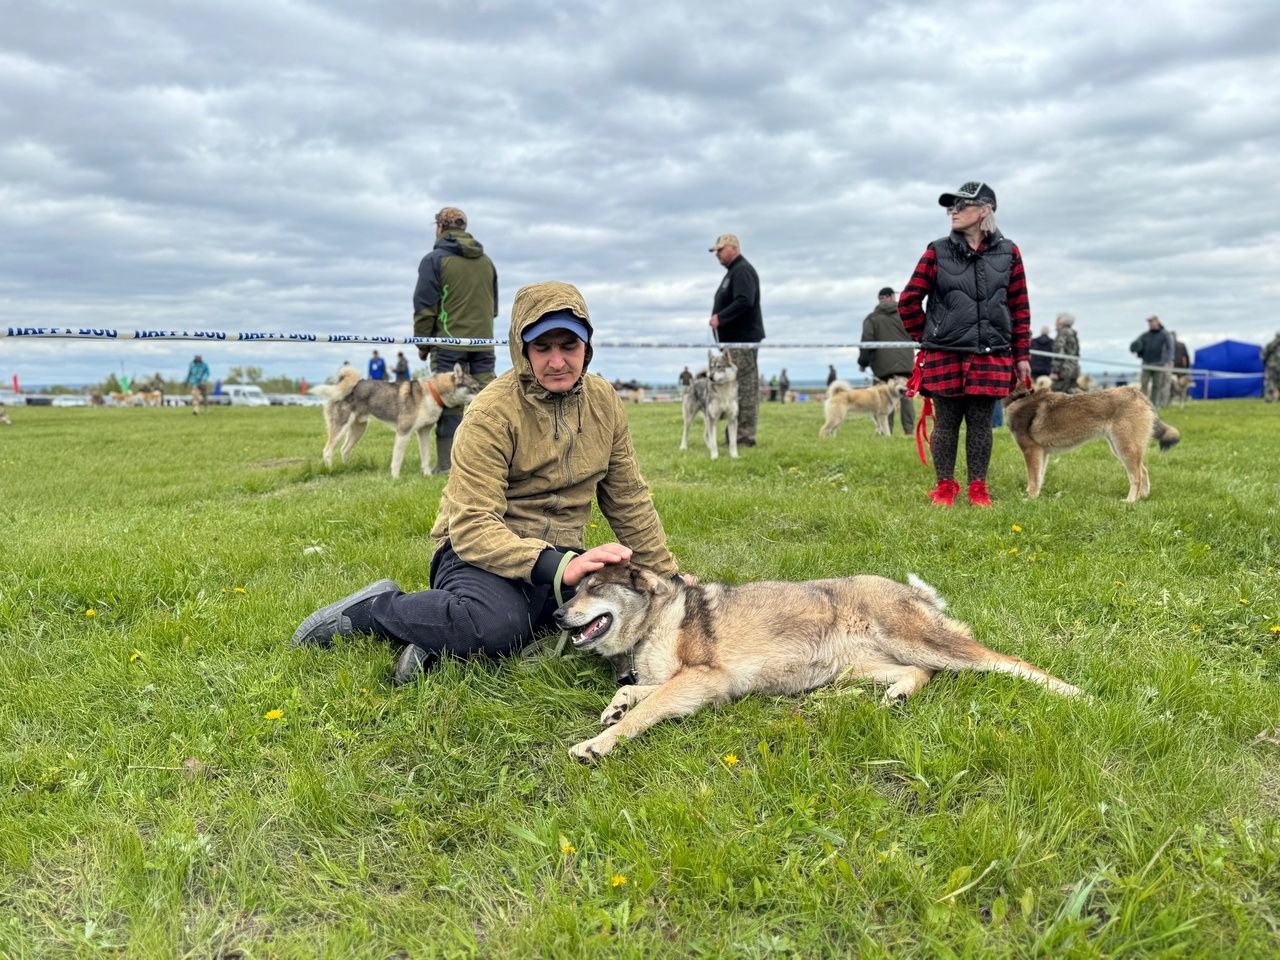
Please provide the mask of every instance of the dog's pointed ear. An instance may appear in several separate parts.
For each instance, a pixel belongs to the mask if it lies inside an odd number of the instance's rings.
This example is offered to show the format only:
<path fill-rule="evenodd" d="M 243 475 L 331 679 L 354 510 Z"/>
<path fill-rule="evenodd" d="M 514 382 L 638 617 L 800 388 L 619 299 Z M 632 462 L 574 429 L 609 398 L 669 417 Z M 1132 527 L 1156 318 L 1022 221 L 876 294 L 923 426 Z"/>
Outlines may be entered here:
<path fill-rule="evenodd" d="M 455 362 L 453 369 L 453 373 L 455 377 L 461 377 L 464 371 L 461 362 Z"/>
<path fill-rule="evenodd" d="M 656 575 L 644 568 L 629 564 L 628 568 L 631 586 L 638 591 L 650 594 L 656 594 L 662 586 L 662 581 Z"/>

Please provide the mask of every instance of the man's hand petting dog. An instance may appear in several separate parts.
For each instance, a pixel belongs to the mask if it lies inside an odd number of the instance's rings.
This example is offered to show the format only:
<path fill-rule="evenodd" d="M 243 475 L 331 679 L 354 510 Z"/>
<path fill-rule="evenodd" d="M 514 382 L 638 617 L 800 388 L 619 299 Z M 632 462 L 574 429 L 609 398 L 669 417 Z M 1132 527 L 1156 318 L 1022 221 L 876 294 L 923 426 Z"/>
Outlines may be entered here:
<path fill-rule="evenodd" d="M 588 575 L 602 569 L 608 565 L 628 562 L 632 554 L 631 548 L 615 543 L 609 543 L 592 548 L 581 554 L 574 556 L 566 567 L 562 579 L 563 584 L 571 587 L 575 586 Z"/>

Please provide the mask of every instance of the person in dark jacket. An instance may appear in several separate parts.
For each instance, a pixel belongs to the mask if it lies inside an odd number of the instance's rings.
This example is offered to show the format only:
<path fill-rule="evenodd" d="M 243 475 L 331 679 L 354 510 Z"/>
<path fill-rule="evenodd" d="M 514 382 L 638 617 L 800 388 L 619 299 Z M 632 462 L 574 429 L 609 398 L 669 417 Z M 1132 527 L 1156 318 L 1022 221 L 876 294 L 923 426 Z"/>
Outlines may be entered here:
<path fill-rule="evenodd" d="M 1147 318 L 1149 329 L 1132 342 L 1130 352 L 1137 354 L 1143 365 L 1140 381 L 1142 392 L 1158 407 L 1168 406 L 1170 376 L 1169 369 L 1173 364 L 1174 346 L 1173 339 L 1155 314 Z"/>
<path fill-rule="evenodd" d="M 1030 309 L 1022 258 L 1018 247 L 1000 232 L 993 217 L 998 202 L 994 191 L 987 183 L 970 181 L 953 192 L 943 193 L 937 202 L 948 210 L 951 232 L 928 245 L 900 299 L 899 312 L 907 333 L 920 344 L 909 390 L 926 395 L 922 419 L 936 406 L 936 424 L 930 441 L 938 484 L 929 496 L 936 505 L 951 507 L 960 489 L 954 475 L 961 422 L 965 423 L 969 502 L 978 507 L 992 504 L 985 481 L 992 448 L 993 407 L 1017 382 L 1030 383 Z"/>
<path fill-rule="evenodd" d="M 726 269 L 726 274 L 717 289 L 709 322 L 717 341 L 721 343 L 758 343 L 765 338 L 760 299 L 759 279 L 755 269 L 741 254 L 739 240 L 734 234 L 721 234 L 710 249 Z M 726 349 L 737 369 L 739 407 L 737 445 L 754 447 L 756 443 L 759 397 L 759 378 L 756 347 L 740 347 Z"/>
<path fill-rule="evenodd" d="M 407 382 L 410 378 L 410 366 L 408 360 L 403 352 L 397 352 L 397 361 L 394 367 L 394 374 L 395 382 Z"/>
<path fill-rule="evenodd" d="M 414 336 L 493 339 L 498 300 L 497 271 L 480 243 L 467 232 L 467 216 L 457 207 L 445 207 L 436 214 L 436 240 L 433 248 L 420 262 L 414 298 Z M 496 363 L 493 345 L 459 345 L 434 349 L 433 372 L 450 372 L 457 362 L 483 385 L 494 379 Z M 462 417 L 461 409 L 447 408 L 436 426 L 437 457 L 435 473 L 449 473 L 453 438 Z M 431 346 L 419 345 L 419 357 L 425 361 L 432 352 Z"/>
<path fill-rule="evenodd" d="M 877 306 L 864 320 L 861 336 L 862 342 L 880 342 L 901 341 L 908 345 L 914 343 L 906 331 L 898 312 L 898 304 L 895 292 L 890 286 L 879 290 Z M 894 375 L 910 379 L 914 358 L 914 349 L 910 347 L 902 348 L 860 348 L 858 363 L 860 369 L 871 368 L 875 382 L 882 383 Z M 903 434 L 912 434 L 915 424 L 914 407 L 912 399 L 903 395 L 899 402 Z M 894 415 L 891 411 L 888 420 L 889 429 L 892 434 Z"/>
<path fill-rule="evenodd" d="M 1032 378 L 1050 375 L 1053 361 L 1053 357 L 1042 355 L 1053 352 L 1054 337 L 1051 335 L 1049 326 L 1042 326 L 1040 335 L 1030 340 L 1030 369 Z"/>
<path fill-rule="evenodd" d="M 826 379 L 826 385 L 830 386 L 834 381 L 838 379 L 838 374 L 834 365 L 829 365 L 828 373 Z"/>

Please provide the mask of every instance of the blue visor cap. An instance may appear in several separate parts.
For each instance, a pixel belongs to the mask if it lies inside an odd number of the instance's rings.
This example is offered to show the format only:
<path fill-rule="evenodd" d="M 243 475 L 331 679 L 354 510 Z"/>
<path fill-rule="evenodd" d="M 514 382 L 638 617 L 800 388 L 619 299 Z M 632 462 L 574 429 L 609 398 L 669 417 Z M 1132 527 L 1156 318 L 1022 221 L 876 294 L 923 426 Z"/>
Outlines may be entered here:
<path fill-rule="evenodd" d="M 525 329 L 522 334 L 522 341 L 527 344 L 548 331 L 559 329 L 567 330 L 584 342 L 589 342 L 589 332 L 585 323 L 570 310 L 564 309 L 547 314 Z"/>

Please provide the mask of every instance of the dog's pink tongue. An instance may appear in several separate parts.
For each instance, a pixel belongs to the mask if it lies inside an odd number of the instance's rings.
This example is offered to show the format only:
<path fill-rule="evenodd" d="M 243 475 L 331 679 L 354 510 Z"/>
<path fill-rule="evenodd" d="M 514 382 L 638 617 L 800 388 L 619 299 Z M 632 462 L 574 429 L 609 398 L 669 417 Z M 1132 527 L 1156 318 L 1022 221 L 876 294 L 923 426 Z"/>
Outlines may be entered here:
<path fill-rule="evenodd" d="M 603 615 L 590 622 L 580 635 L 586 640 L 592 639 L 601 632 L 605 625 L 606 618 Z"/>

